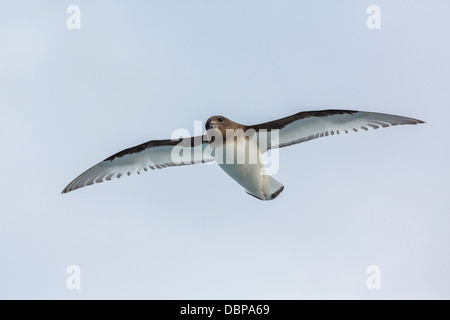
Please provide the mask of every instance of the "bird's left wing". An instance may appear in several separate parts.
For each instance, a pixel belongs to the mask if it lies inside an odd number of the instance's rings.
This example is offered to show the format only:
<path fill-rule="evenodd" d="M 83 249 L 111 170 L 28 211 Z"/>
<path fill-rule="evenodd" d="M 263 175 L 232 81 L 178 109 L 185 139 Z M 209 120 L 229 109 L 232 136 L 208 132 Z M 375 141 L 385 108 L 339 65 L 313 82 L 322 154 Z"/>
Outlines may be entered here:
<path fill-rule="evenodd" d="M 126 149 L 111 156 L 87 170 L 76 178 L 63 189 L 62 193 L 66 193 L 82 187 L 106 181 L 126 175 L 130 175 L 137 172 L 139 174 L 150 169 L 160 169 L 173 166 L 209 162 L 214 160 L 209 149 L 208 143 L 205 136 L 194 137 L 171 140 L 153 140 L 131 148 Z M 175 154 L 176 159 L 173 158 Z"/>
<path fill-rule="evenodd" d="M 274 148 L 279 148 L 295 144 L 330 135 L 352 132 L 357 132 L 361 130 L 367 131 L 371 128 L 374 129 L 398 125 L 415 124 L 424 123 L 423 121 L 413 118 L 381 113 L 344 110 L 323 110 L 321 111 L 313 111 L 301 112 L 288 117 L 269 122 L 251 126 L 247 126 L 248 129 L 254 129 L 261 139 L 261 132 L 267 132 L 267 150 L 262 150 L 263 152 Z M 278 130 L 278 141 L 274 140 L 270 133 L 271 130 Z"/>

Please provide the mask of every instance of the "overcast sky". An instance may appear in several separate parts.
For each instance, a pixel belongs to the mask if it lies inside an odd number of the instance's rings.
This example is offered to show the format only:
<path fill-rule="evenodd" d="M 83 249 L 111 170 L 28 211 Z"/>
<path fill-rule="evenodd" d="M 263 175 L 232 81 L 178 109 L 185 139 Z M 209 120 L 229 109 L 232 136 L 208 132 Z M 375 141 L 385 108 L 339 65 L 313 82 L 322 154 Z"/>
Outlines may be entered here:
<path fill-rule="evenodd" d="M 449 171 L 450 59 L 448 1 L 79 1 L 8 1 L 3 1 L 0 12 L 0 125 L 2 156 L 0 232 L 0 298 L 53 299 L 135 298 L 140 299 L 415 299 L 450 298 L 450 178 Z M 194 129 L 194 121 L 205 121 L 210 115 L 221 114 L 243 124 L 265 122 L 302 111 L 329 108 L 362 110 L 402 115 L 425 120 L 426 125 L 404 126 L 318 139 L 280 150 L 280 169 L 275 178 L 286 187 L 276 200 L 264 202 L 251 197 L 216 165 L 195 165 L 158 170 L 88 187 L 61 196 L 61 190 L 77 175 L 103 159 L 123 149 L 153 139 L 169 138 L 176 128 Z M 66 28 L 67 6 L 76 4 L 81 10 L 81 30 Z M 69 290 L 66 284 L 68 267 L 79 266 L 81 289 Z M 367 29 L 368 6 L 379 5 L 381 29 Z M 379 266 L 381 289 L 367 288 L 368 266 Z"/>

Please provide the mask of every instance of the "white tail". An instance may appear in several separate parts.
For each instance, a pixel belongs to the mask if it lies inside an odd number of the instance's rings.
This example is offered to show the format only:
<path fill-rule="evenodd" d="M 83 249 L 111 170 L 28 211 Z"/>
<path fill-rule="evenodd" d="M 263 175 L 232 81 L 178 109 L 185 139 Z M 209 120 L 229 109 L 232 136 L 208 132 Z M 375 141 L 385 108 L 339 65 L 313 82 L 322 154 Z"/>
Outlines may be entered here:
<path fill-rule="evenodd" d="M 264 186 L 263 188 L 264 192 L 264 196 L 261 196 L 253 193 L 246 190 L 246 193 L 258 199 L 265 201 L 274 199 L 283 191 L 284 187 L 281 183 L 270 176 L 267 175 L 263 177 L 268 180 L 264 181 Z"/>

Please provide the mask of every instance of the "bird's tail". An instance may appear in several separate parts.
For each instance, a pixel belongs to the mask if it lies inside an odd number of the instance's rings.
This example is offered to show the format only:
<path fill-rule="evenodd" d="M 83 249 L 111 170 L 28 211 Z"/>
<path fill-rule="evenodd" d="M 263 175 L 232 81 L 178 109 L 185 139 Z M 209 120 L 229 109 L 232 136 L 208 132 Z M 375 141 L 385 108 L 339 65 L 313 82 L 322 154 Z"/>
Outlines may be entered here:
<path fill-rule="evenodd" d="M 281 183 L 270 176 L 266 174 L 265 178 L 268 181 L 265 181 L 266 185 L 268 190 L 263 190 L 266 191 L 263 196 L 255 194 L 247 190 L 245 190 L 247 194 L 253 196 L 258 199 L 265 201 L 274 199 L 283 191 L 284 187 Z"/>

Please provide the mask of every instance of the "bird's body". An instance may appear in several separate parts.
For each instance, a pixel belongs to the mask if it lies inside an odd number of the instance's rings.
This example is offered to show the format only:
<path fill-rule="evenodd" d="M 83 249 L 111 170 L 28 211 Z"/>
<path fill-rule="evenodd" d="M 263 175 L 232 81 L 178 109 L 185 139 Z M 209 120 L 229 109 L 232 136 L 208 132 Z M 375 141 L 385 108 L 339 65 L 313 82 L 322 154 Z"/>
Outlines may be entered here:
<path fill-rule="evenodd" d="M 208 119 L 205 126 L 207 131 L 205 135 L 189 138 L 170 140 L 153 140 L 131 148 L 126 149 L 113 155 L 89 169 L 76 178 L 64 189 L 63 194 L 79 188 L 137 172 L 140 173 L 149 169 L 158 169 L 173 166 L 216 161 L 221 169 L 242 186 L 248 194 L 262 200 L 271 200 L 277 197 L 283 189 L 283 185 L 268 174 L 262 155 L 269 150 L 283 147 L 330 135 L 373 129 L 398 125 L 415 124 L 424 123 L 420 120 L 388 114 L 345 110 L 325 110 L 301 112 L 288 117 L 256 125 L 244 125 L 230 120 L 222 116 L 214 116 Z M 188 157 L 182 161 L 178 158 L 180 148 Z"/>
<path fill-rule="evenodd" d="M 278 182 L 267 173 L 264 159 L 261 151 L 258 147 L 257 141 L 252 134 L 250 137 L 238 134 L 237 140 L 225 142 L 223 146 L 219 147 L 220 152 L 215 152 L 221 154 L 220 158 L 214 157 L 220 168 L 243 187 L 247 193 L 261 200 L 270 200 L 275 198 L 283 189 L 283 185 Z M 228 154 L 232 149 L 232 155 Z"/>

